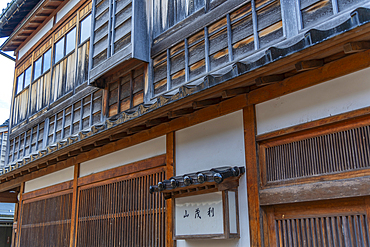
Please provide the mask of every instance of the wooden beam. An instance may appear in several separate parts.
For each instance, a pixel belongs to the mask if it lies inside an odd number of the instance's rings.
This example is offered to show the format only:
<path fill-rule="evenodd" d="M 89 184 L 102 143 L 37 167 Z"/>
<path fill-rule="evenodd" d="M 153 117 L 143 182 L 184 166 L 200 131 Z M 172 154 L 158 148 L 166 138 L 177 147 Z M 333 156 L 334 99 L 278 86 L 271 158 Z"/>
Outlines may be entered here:
<path fill-rule="evenodd" d="M 78 180 L 80 173 L 80 164 L 75 164 L 74 167 L 74 171 L 73 188 L 73 192 L 72 197 L 73 195 L 72 202 L 71 220 L 70 245 L 68 246 L 72 247 L 75 247 L 75 243 L 77 227 L 78 204 Z"/>
<path fill-rule="evenodd" d="M 111 142 L 112 141 L 108 138 L 100 140 L 99 140 L 94 143 L 95 146 L 98 147 L 103 146 Z"/>
<path fill-rule="evenodd" d="M 265 189 L 260 191 L 260 201 L 261 205 L 271 205 L 291 203 L 332 199 L 346 198 L 364 196 L 369 196 L 370 176 L 364 176 L 360 178 L 353 178 L 330 181 L 323 181 L 312 183 L 287 186 Z"/>
<path fill-rule="evenodd" d="M 368 50 L 363 52 L 352 54 L 335 61 L 328 63 L 321 67 L 301 73 L 286 79 L 282 82 L 271 85 L 251 91 L 248 95 L 248 104 L 257 104 L 300 90 L 349 74 L 370 67 L 370 51 Z"/>
<path fill-rule="evenodd" d="M 132 134 L 137 133 L 144 130 L 148 129 L 146 125 L 144 124 L 145 125 L 141 125 L 133 127 L 128 129 L 127 134 L 130 134 L 128 135 Z"/>
<path fill-rule="evenodd" d="M 344 52 L 347 54 L 361 52 L 370 49 L 370 41 L 359 41 L 357 42 L 352 42 L 348 43 L 343 46 Z"/>
<path fill-rule="evenodd" d="M 285 79 L 285 75 L 283 74 L 277 74 L 275 75 L 270 75 L 262 77 L 257 78 L 255 81 L 256 85 L 259 86 L 263 86 L 278 82 L 283 81 Z"/>
<path fill-rule="evenodd" d="M 177 110 L 172 111 L 168 113 L 168 117 L 171 118 L 181 117 L 181 116 L 193 113 L 195 111 L 193 107 L 189 107 L 191 108 L 185 108 Z"/>
<path fill-rule="evenodd" d="M 10 192 L 0 192 L 0 202 L 3 203 L 18 203 L 18 197 L 17 199 L 18 193 Z"/>
<path fill-rule="evenodd" d="M 166 179 L 170 179 L 173 176 L 175 176 L 175 132 L 171 132 L 166 135 Z M 171 247 L 175 246 L 175 243 L 173 239 L 174 230 L 174 224 L 173 220 L 174 216 L 174 199 L 172 198 L 166 200 L 166 221 L 165 225 L 166 233 L 166 242 L 165 246 L 167 247 Z"/>
<path fill-rule="evenodd" d="M 255 108 L 253 104 L 243 109 L 244 137 L 245 147 L 246 169 L 247 190 L 249 219 L 250 237 L 251 246 L 258 247 L 262 247 L 261 230 L 261 215 L 259 199 L 259 176 L 257 159 L 256 134 L 256 127 Z"/>
<path fill-rule="evenodd" d="M 238 88 L 228 89 L 222 92 L 222 98 L 227 98 L 234 97 L 241 94 L 245 94 L 249 92 L 250 90 L 250 88 L 248 87 L 240 87 Z"/>
<path fill-rule="evenodd" d="M 128 136 L 128 133 L 126 132 L 120 132 L 122 133 L 115 134 L 110 136 L 109 139 L 112 141 L 118 140 Z"/>
<path fill-rule="evenodd" d="M 18 204 L 18 212 L 17 229 L 17 239 L 15 245 L 17 247 L 21 246 L 20 245 L 21 227 L 22 223 L 22 219 L 23 203 L 23 199 L 24 187 L 25 183 L 23 182 L 21 183 L 20 192 L 20 198 Z"/>
<path fill-rule="evenodd" d="M 324 65 L 324 60 L 322 59 L 313 59 L 315 60 L 301 61 L 295 64 L 295 67 L 297 72 L 301 72 L 318 68 Z"/>
<path fill-rule="evenodd" d="M 167 117 L 162 117 L 153 119 L 146 121 L 146 127 L 149 127 L 147 128 L 151 127 L 164 123 L 170 121 L 170 119 L 166 116 Z"/>
<path fill-rule="evenodd" d="M 220 103 L 222 101 L 222 97 L 218 97 L 216 98 L 212 98 L 199 101 L 197 101 L 193 102 L 192 107 L 193 105 L 193 109 L 198 109 L 206 107 L 212 105 Z"/>
<path fill-rule="evenodd" d="M 84 146 L 79 149 L 83 152 L 89 151 L 95 148 L 96 146 L 94 144 L 90 144 L 85 146 Z"/>

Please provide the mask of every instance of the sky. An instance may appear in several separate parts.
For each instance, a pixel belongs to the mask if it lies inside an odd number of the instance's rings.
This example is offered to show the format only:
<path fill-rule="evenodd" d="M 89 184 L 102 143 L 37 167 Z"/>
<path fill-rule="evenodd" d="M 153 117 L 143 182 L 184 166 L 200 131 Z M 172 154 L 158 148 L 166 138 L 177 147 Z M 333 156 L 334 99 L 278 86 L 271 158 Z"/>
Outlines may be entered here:
<path fill-rule="evenodd" d="M 0 124 L 2 124 L 5 120 L 9 118 L 10 112 L 11 97 L 13 84 L 14 72 L 14 67 L 15 65 L 13 61 L 0 55 Z M 6 7 L 7 3 L 11 0 L 0 0 L 0 12 L 2 12 L 2 9 Z M 7 38 L 0 38 L 0 44 L 2 44 L 6 39 Z M 11 53 L 10 51 L 9 55 L 13 55 L 12 51 Z"/>

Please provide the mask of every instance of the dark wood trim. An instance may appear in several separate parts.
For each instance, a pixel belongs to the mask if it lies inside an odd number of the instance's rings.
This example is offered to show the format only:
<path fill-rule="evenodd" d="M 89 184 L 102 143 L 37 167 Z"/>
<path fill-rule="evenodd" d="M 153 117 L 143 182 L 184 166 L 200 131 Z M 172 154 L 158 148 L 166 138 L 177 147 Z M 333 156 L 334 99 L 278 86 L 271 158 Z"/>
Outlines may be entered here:
<path fill-rule="evenodd" d="M 17 235 L 16 240 L 17 238 L 15 245 L 16 247 L 20 247 L 20 241 L 21 231 L 22 217 L 23 201 L 23 196 L 25 183 L 23 181 L 20 186 L 20 197 L 18 205 L 18 212 L 17 229 Z"/>
<path fill-rule="evenodd" d="M 71 189 L 73 185 L 73 181 L 66 181 L 68 182 L 64 182 L 54 185 L 44 188 L 33 191 L 26 193 L 23 194 L 23 200 L 28 200 L 33 198 L 42 196 L 62 191 Z"/>
<path fill-rule="evenodd" d="M 335 199 L 365 196 L 370 195 L 369 186 L 370 188 L 370 176 L 363 176 L 360 178 L 353 178 L 330 181 L 325 181 L 306 184 L 294 185 L 265 189 L 260 191 L 260 204 L 266 206 L 271 205 L 291 203 L 313 201 Z"/>
<path fill-rule="evenodd" d="M 14 192 L 0 192 L 0 202 L 3 203 L 18 203 L 18 197 L 17 199 L 18 193 Z"/>
<path fill-rule="evenodd" d="M 253 90 L 248 95 L 248 104 L 252 105 L 257 104 L 294 92 L 343 76 L 347 75 L 352 73 L 370 67 L 370 50 L 367 51 L 350 55 L 338 60 L 328 63 L 321 67 L 292 76 L 280 82 Z"/>
<path fill-rule="evenodd" d="M 46 194 L 41 196 L 28 199 L 23 201 L 23 204 L 27 203 L 31 203 L 34 202 L 51 198 L 67 194 L 72 194 L 73 192 L 72 188 L 70 189 L 64 190 L 52 193 Z M 72 181 L 71 182 L 72 184 Z"/>
<path fill-rule="evenodd" d="M 338 132 L 351 129 L 365 126 L 370 124 L 370 114 L 368 114 L 357 117 L 340 121 L 325 125 L 323 122 L 321 126 L 319 125 L 315 128 L 303 130 L 299 132 L 295 132 L 288 135 L 279 136 L 275 138 L 273 138 L 260 142 L 260 145 L 263 145 L 267 147 L 270 147 L 287 143 L 300 140 L 318 136 L 329 134 L 334 132 Z"/>
<path fill-rule="evenodd" d="M 155 157 L 139 161 L 129 164 L 107 170 L 83 177 L 78 178 L 78 186 L 82 186 L 100 181 L 114 178 L 134 173 L 137 173 L 146 170 L 162 166 L 164 166 L 166 161 L 166 155 L 160 155 Z"/>
<path fill-rule="evenodd" d="M 298 125 L 297 125 L 279 130 L 256 136 L 256 140 L 259 142 L 260 141 L 265 141 L 265 140 L 274 138 L 286 135 L 305 130 L 312 129 L 317 127 L 321 127 L 327 125 L 333 124 L 349 119 L 364 116 L 370 116 L 370 107 L 366 107 L 364 108 L 336 115 L 306 123 Z"/>
<path fill-rule="evenodd" d="M 78 206 L 77 208 L 78 202 L 78 178 L 80 174 L 80 164 L 75 164 L 74 166 L 74 170 L 73 189 L 72 208 L 71 217 L 71 224 L 70 243 L 69 247 L 73 247 L 75 246 L 75 242 L 77 230 L 77 216 Z"/>
<path fill-rule="evenodd" d="M 257 160 L 257 152 L 255 136 L 256 134 L 256 127 L 255 108 L 253 104 L 243 109 L 244 137 L 245 147 L 246 169 L 247 190 L 249 219 L 250 237 L 251 246 L 258 247 L 262 247 L 261 230 L 261 223 L 260 219 L 261 217 L 259 197 L 259 174 Z"/>
<path fill-rule="evenodd" d="M 166 135 L 166 179 L 170 179 L 171 177 L 175 175 L 175 149 L 175 132 L 171 132 Z M 165 246 L 168 247 L 172 247 L 176 244 L 173 239 L 174 231 L 174 199 L 170 199 L 166 200 L 166 220 L 165 224 L 166 234 L 165 233 L 166 242 Z"/>

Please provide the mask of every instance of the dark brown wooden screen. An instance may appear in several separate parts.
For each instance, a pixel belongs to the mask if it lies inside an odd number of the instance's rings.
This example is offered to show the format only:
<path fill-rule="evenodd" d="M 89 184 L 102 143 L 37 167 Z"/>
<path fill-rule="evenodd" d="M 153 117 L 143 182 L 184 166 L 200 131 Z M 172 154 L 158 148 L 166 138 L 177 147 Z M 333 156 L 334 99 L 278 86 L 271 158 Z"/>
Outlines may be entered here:
<path fill-rule="evenodd" d="M 90 246 L 107 246 L 111 247 L 118 246 L 149 246 L 147 247 L 165 246 L 165 202 L 161 194 L 150 195 L 148 190 L 150 185 L 157 183 L 165 178 L 165 173 L 163 168 L 148 172 L 144 175 L 136 174 L 116 179 L 110 182 L 103 182 L 96 185 L 91 185 L 79 188 L 78 220 L 77 237 L 77 246 L 83 247 Z"/>
<path fill-rule="evenodd" d="M 286 219 L 276 219 L 277 237 L 277 247 L 319 246 L 321 247 L 332 246 L 342 246 L 361 247 L 370 246 L 369 238 L 369 234 L 367 222 L 367 218 L 365 214 L 352 214 L 347 215 L 338 215 L 318 217 L 310 217 Z"/>
<path fill-rule="evenodd" d="M 327 201 L 307 203 L 301 203 L 297 205 L 283 205 L 266 208 L 267 216 L 270 226 L 265 229 L 269 232 L 265 232 L 266 235 L 265 246 L 290 247 L 297 247 L 301 246 L 312 247 L 366 247 L 370 246 L 369 226 L 369 198 L 352 199 Z"/>
<path fill-rule="evenodd" d="M 25 247 L 32 247 L 69 246 L 70 238 L 71 211 L 72 205 L 72 193 L 66 193 L 68 194 L 59 195 L 35 201 L 27 202 L 23 203 L 22 216 L 22 220 L 20 242 L 20 246 Z"/>
<path fill-rule="evenodd" d="M 266 174 L 266 182 L 272 182 L 298 178 L 329 174 L 346 171 L 356 170 L 370 167 L 370 125 L 320 136 L 288 142 L 280 145 L 271 146 L 267 143 L 261 145 L 264 154 Z"/>

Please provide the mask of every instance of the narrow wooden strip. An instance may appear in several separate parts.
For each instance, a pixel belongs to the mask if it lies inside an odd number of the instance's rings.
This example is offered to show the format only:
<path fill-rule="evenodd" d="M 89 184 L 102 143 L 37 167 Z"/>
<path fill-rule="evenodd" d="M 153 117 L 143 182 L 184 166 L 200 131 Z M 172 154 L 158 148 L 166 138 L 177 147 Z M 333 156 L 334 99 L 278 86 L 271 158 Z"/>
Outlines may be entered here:
<path fill-rule="evenodd" d="M 343 47 L 344 51 L 346 54 L 360 52 L 370 49 L 370 41 L 357 41 L 359 42 L 354 42 L 346 43 Z"/>
<path fill-rule="evenodd" d="M 168 179 L 175 175 L 175 132 L 171 132 L 166 135 L 166 179 Z M 168 199 L 165 204 L 166 208 L 166 214 L 165 227 L 166 231 L 165 236 L 166 247 L 171 247 L 175 246 L 175 243 L 173 239 L 174 229 L 174 225 L 173 218 L 174 210 L 173 205 L 174 199 Z"/>
<path fill-rule="evenodd" d="M 31 192 L 25 193 L 23 195 L 23 200 L 27 200 L 33 198 L 38 197 L 65 190 L 71 189 L 73 185 L 73 181 L 69 181 L 65 182 L 50 186 L 46 188 L 39 189 Z"/>
<path fill-rule="evenodd" d="M 315 60 L 301 61 L 295 64 L 295 67 L 297 72 L 301 72 L 318 68 L 324 65 L 324 60 L 320 59 L 313 59 Z"/>
<path fill-rule="evenodd" d="M 257 153 L 255 137 L 256 133 L 255 111 L 255 107 L 251 105 L 243 109 L 244 136 L 245 147 L 246 167 L 247 192 L 248 200 L 248 210 L 249 216 L 250 232 L 251 246 L 259 247 L 262 246 L 261 231 L 260 213 L 259 190 L 259 176 L 257 160 Z"/>
<path fill-rule="evenodd" d="M 78 193 L 78 179 L 80 171 L 80 164 L 75 164 L 74 167 L 74 171 L 73 188 L 72 203 L 71 220 L 70 239 L 70 247 L 74 247 L 75 246 L 77 231 L 77 217 Z"/>

